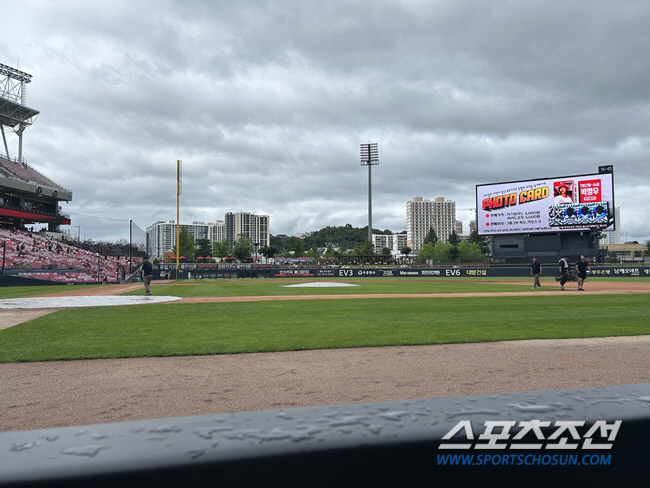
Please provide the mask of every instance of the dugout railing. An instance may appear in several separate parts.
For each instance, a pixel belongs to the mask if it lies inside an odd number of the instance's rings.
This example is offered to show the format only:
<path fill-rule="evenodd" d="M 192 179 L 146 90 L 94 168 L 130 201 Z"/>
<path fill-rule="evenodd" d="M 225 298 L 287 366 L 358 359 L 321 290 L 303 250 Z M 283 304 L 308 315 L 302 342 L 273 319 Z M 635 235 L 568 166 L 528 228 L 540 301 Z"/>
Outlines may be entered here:
<path fill-rule="evenodd" d="M 157 487 L 271 486 L 294 487 L 495 486 L 608 486 L 647 487 L 650 471 L 647 457 L 650 434 L 650 383 L 591 388 L 424 399 L 232 413 L 0 433 L 0 486 Z"/>

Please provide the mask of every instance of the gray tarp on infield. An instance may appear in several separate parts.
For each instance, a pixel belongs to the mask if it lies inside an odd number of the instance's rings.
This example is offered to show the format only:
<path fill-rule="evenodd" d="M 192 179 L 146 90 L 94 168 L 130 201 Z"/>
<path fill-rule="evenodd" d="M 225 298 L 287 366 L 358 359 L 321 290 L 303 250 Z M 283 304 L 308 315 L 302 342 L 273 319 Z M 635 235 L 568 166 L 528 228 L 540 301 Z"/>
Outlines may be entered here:
<path fill-rule="evenodd" d="M 26 309 L 59 308 L 87 307 L 106 306 L 131 305 L 149 304 L 180 300 L 182 297 L 170 296 L 148 296 L 142 295 L 140 296 L 74 296 L 42 297 L 26 298 L 4 299 L 0 300 L 0 309 Z"/>

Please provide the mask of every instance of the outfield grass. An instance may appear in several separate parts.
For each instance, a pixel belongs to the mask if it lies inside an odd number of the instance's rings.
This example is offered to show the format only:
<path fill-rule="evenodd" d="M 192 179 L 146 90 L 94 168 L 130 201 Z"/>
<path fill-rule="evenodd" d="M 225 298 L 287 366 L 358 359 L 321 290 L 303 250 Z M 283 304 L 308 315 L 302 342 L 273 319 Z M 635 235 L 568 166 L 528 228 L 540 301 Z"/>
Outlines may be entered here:
<path fill-rule="evenodd" d="M 28 297 L 54 293 L 58 293 L 68 291 L 74 286 L 74 290 L 79 290 L 92 288 L 96 288 L 96 286 L 110 286 L 108 285 L 73 285 L 69 286 L 59 285 L 46 285 L 44 286 L 30 286 L 8 287 L 0 287 L 0 299 L 4 299 Z"/>
<path fill-rule="evenodd" d="M 267 279 L 197 280 L 163 281 L 154 281 L 156 295 L 168 295 L 190 297 L 213 296 L 217 297 L 242 296 L 330 295 L 375 294 L 408 294 L 524 292 L 531 291 L 533 277 L 413 277 L 395 277 L 393 278 L 336 278 L 332 279 L 310 278 Z M 311 282 L 327 282 L 353 284 L 360 286 L 342 287 L 290 287 L 286 286 Z M 602 281 L 613 282 L 650 281 L 648 278 L 588 278 L 587 282 Z M 560 286 L 551 276 L 540 279 L 545 290 L 557 290 Z M 142 287 L 124 294 L 133 295 L 140 295 L 144 292 Z"/>
<path fill-rule="evenodd" d="M 329 279 L 332 282 L 356 284 L 361 286 L 343 287 L 321 287 L 299 288 L 285 286 L 315 281 L 324 282 L 328 279 L 264 279 L 199 280 L 153 281 L 155 294 L 188 297 L 212 296 L 217 297 L 242 296 L 275 296 L 298 295 L 343 294 L 407 294 L 491 292 L 504 292 L 527 291 L 526 286 L 507 284 L 510 279 L 500 283 L 493 279 L 473 278 L 471 282 L 456 278 L 409 278 L 377 279 L 371 278 Z M 100 285 L 46 286 L 0 287 L 0 299 L 28 297 L 74 290 L 102 287 L 108 290 L 115 285 L 109 284 Z M 123 294 L 128 295 L 141 295 L 144 289 L 142 283 L 137 289 Z"/>
<path fill-rule="evenodd" d="M 414 278 L 397 277 L 393 278 L 348 278 L 324 279 L 316 278 L 302 279 L 298 278 L 278 279 L 185 280 L 173 281 L 153 281 L 155 295 L 170 295 L 188 297 L 213 296 L 217 297 L 238 296 L 268 296 L 342 294 L 418 294 L 441 293 L 504 292 L 530 291 L 533 277 L 461 277 L 422 277 Z M 0 287 L 0 299 L 28 297 L 74 290 L 105 288 L 109 291 L 113 284 L 102 284 L 98 285 Z M 361 285 L 350 287 L 319 287 L 305 288 L 285 287 L 289 285 L 315 281 L 324 282 L 328 281 Z M 609 282 L 616 281 L 620 282 L 649 281 L 646 277 L 594 278 L 589 277 L 587 283 L 595 281 Z M 551 276 L 540 279 L 546 290 L 557 289 L 557 284 Z M 142 295 L 143 287 L 141 283 L 135 290 L 123 294 L 130 295 Z"/>
<path fill-rule="evenodd" d="M 188 297 L 214 296 L 218 297 L 241 296 L 277 296 L 300 295 L 317 295 L 384 294 L 419 294 L 442 293 L 503 292 L 527 291 L 531 289 L 518 284 L 500 283 L 493 280 L 468 281 L 450 278 L 384 278 L 318 279 L 312 279 L 219 280 L 173 281 L 168 284 L 156 282 L 153 290 L 156 295 L 168 295 Z M 317 287 L 291 287 L 287 286 L 316 281 L 352 284 L 357 286 Z M 142 295 L 142 289 L 138 289 L 125 294 L 134 295 Z"/>
<path fill-rule="evenodd" d="M 233 303 L 170 304 L 74 309 L 67 309 L 0 331 L 0 362 L 95 358 L 195 355 L 378 346 L 476 342 L 506 340 L 589 337 L 650 334 L 647 312 L 650 301 L 650 295 L 569 295 L 560 293 L 550 296 L 405 298 L 284 301 Z M 192 285 L 172 285 L 187 296 L 198 292 Z M 255 283 L 239 279 L 236 283 Z"/>

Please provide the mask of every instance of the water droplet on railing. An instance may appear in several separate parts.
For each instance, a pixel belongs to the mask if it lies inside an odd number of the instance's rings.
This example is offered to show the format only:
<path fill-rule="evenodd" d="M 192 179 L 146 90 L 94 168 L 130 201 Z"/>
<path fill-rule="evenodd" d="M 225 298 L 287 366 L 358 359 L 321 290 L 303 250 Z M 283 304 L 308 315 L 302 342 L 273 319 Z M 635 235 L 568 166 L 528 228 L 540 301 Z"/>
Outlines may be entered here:
<path fill-rule="evenodd" d="M 109 446 L 85 445 L 87 446 L 82 446 L 66 448 L 59 451 L 63 454 L 89 457 L 95 457 L 100 451 L 105 449 L 109 449 Z"/>

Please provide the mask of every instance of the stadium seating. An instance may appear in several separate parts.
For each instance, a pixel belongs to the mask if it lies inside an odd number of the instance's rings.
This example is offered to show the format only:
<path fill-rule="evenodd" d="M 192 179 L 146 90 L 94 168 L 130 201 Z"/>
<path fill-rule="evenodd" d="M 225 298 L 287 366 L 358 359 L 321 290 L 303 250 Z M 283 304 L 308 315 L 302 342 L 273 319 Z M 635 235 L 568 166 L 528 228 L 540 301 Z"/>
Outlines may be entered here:
<path fill-rule="evenodd" d="M 2 175 L 7 177 L 21 180 L 27 182 L 31 182 L 51 188 L 61 188 L 60 186 L 48 178 L 42 175 L 32 168 L 26 165 L 15 163 L 0 156 L 0 171 Z"/>
<path fill-rule="evenodd" d="M 119 282 L 125 279 L 129 271 L 129 257 L 123 254 L 119 255 L 103 254 L 71 245 L 66 242 L 58 241 L 42 236 L 8 229 L 0 228 L 0 241 L 6 241 L 5 259 L 4 266 L 5 270 L 12 270 L 15 275 L 29 278 L 72 283 L 79 282 Z M 134 269 L 142 263 L 142 256 L 133 256 L 132 265 Z M 106 245 L 101 249 L 110 250 L 123 250 L 123 246 Z M 2 265 L 2 257 L 0 253 L 0 265 Z"/>

